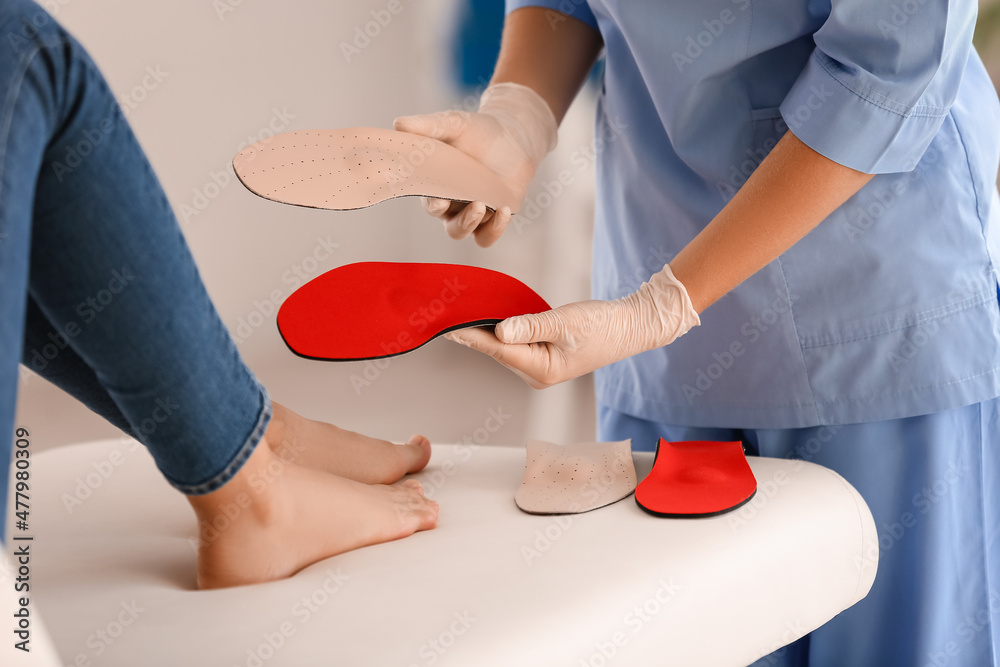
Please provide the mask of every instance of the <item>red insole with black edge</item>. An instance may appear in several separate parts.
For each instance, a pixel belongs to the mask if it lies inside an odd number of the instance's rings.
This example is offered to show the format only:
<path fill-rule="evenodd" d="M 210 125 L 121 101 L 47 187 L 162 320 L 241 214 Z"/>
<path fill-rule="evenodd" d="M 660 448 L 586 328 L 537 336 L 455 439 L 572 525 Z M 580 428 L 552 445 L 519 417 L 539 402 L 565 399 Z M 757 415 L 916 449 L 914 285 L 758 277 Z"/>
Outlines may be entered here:
<path fill-rule="evenodd" d="M 741 442 L 715 442 L 703 441 L 669 442 L 661 438 L 658 443 L 654 464 L 650 473 L 636 488 L 635 499 L 640 508 L 655 516 L 673 518 L 692 518 L 716 516 L 738 508 L 752 499 L 757 490 L 757 482 L 746 459 Z"/>
<path fill-rule="evenodd" d="M 492 325 L 512 316 L 546 311 L 551 307 L 532 290 L 516 279 L 497 271 L 465 265 L 428 263 L 361 262 L 338 267 L 315 278 L 291 294 L 280 307 L 277 317 L 279 330 L 286 344 L 297 355 L 313 359 L 336 361 L 368 360 L 396 356 L 420 347 L 441 334 L 461 328 Z"/>

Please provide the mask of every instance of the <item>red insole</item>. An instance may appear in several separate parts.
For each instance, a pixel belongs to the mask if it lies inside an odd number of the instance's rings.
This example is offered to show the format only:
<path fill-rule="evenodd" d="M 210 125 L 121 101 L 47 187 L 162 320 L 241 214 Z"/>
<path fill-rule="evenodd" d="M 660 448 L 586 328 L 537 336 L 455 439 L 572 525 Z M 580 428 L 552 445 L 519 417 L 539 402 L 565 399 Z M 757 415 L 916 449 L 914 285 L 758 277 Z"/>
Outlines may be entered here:
<path fill-rule="evenodd" d="M 338 267 L 315 278 L 291 294 L 278 310 L 277 323 L 284 341 L 293 352 L 303 357 L 335 361 L 364 360 L 395 356 L 418 348 L 437 336 L 455 329 L 495 324 L 508 317 L 550 310 L 548 304 L 526 285 L 504 273 L 472 266 L 429 263 L 362 262 Z"/>
<path fill-rule="evenodd" d="M 757 482 L 745 457 L 741 442 L 710 442 L 706 441 L 668 442 L 661 438 L 658 444 L 656 456 L 651 472 L 636 488 L 635 499 L 640 508 L 653 515 L 664 517 L 709 517 L 733 510 L 747 502 L 756 494 Z"/>

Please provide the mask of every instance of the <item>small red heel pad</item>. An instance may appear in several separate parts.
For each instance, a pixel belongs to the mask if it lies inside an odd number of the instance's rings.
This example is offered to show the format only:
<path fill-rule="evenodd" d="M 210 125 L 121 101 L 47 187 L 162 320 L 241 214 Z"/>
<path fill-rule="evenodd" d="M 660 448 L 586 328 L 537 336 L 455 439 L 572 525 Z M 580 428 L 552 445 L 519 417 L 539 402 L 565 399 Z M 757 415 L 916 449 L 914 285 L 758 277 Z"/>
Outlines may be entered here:
<path fill-rule="evenodd" d="M 751 499 L 756 492 L 757 482 L 743 452 L 742 443 L 697 441 L 670 443 L 661 438 L 658 443 L 656 457 L 651 472 L 636 488 L 635 499 L 640 508 L 653 515 L 664 517 L 709 517 L 736 509 Z"/>
<path fill-rule="evenodd" d="M 338 267 L 315 278 L 291 294 L 280 307 L 277 317 L 278 328 L 285 342 L 294 353 L 307 358 L 336 361 L 363 360 L 391 357 L 418 348 L 437 336 L 455 329 L 494 324 L 512 316 L 545 311 L 551 309 L 542 298 L 521 282 L 503 273 L 473 266 L 427 263 L 361 262 Z"/>

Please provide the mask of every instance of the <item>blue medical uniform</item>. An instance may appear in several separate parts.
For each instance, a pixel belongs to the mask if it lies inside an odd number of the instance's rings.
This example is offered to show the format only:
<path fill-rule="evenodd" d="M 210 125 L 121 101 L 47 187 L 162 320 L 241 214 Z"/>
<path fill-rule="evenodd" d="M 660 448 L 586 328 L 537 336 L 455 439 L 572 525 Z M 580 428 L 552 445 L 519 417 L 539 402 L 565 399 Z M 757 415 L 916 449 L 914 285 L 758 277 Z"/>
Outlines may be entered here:
<path fill-rule="evenodd" d="M 601 31 L 607 53 L 596 124 L 597 180 L 593 297 L 608 300 L 630 293 L 672 258 L 721 210 L 787 130 L 833 161 L 877 176 L 806 237 L 702 314 L 702 325 L 671 345 L 611 365 L 596 372 L 601 439 L 632 437 L 636 449 L 650 449 L 658 436 L 738 435 L 764 455 L 800 457 L 822 432 L 830 435 L 810 458 L 838 471 L 856 486 L 872 508 L 884 547 L 878 577 L 869 598 L 766 664 L 851 665 L 997 665 L 1000 643 L 1000 585 L 995 547 L 1000 530 L 994 498 L 998 484 L 996 400 L 1000 393 L 1000 314 L 996 265 L 1000 254 L 1000 204 L 995 183 L 1000 155 L 1000 102 L 971 41 L 978 4 L 973 0 L 831 0 L 704 0 L 670 4 L 657 0 L 507 0 L 508 12 L 527 5 L 549 7 L 553 24 L 574 17 Z M 892 536 L 905 513 L 914 522 L 897 541 Z M 944 490 L 929 503 L 925 488 Z"/>

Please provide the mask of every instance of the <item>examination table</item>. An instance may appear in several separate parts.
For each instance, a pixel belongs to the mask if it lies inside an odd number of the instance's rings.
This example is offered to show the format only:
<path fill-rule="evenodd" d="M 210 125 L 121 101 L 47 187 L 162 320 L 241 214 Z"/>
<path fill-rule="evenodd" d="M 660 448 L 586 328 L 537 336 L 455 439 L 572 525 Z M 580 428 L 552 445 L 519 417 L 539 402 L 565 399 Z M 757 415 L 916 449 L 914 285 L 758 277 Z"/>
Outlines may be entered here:
<path fill-rule="evenodd" d="M 3 665 L 289 667 L 462 667 L 743 666 L 813 630 L 864 597 L 874 581 L 878 557 L 877 530 L 864 500 L 837 473 L 807 462 L 750 457 L 759 490 L 751 502 L 728 514 L 704 519 L 664 519 L 646 515 L 630 498 L 583 515 L 538 516 L 521 513 L 512 500 L 524 470 L 524 448 L 435 445 L 431 465 L 416 477 L 442 506 L 438 528 L 403 540 L 362 549 L 319 562 L 287 580 L 257 586 L 202 592 L 195 590 L 195 520 L 185 500 L 162 480 L 147 452 L 132 440 L 98 441 L 47 451 L 31 458 L 31 530 L 11 536 L 30 535 L 31 655 L 11 649 L 16 637 L 4 630 Z M 0 606 L 8 628 L 14 607 L 12 545 L 9 539 Z M 640 481 L 651 469 L 653 454 L 633 454 Z"/>

